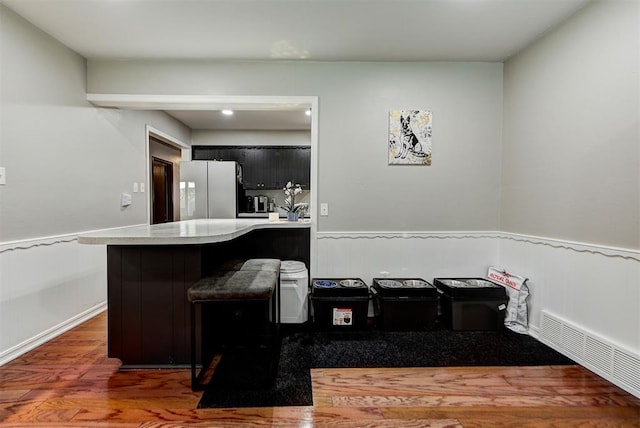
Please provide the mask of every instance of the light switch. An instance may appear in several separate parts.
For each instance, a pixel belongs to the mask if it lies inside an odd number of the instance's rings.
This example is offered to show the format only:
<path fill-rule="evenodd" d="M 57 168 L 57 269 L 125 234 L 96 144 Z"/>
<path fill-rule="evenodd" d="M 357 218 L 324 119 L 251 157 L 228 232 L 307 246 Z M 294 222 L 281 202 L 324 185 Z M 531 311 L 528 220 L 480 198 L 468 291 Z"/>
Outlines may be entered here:
<path fill-rule="evenodd" d="M 5 167 L 0 167 L 0 185 L 6 185 L 6 171 Z"/>
<path fill-rule="evenodd" d="M 320 215 L 323 216 L 328 216 L 329 214 L 329 212 L 328 203 L 321 203 L 320 206 Z"/>
<path fill-rule="evenodd" d="M 138 182 L 134 182 L 133 185 L 133 192 L 136 193 L 138 192 L 139 187 Z"/>
<path fill-rule="evenodd" d="M 144 193 L 145 191 L 145 184 L 144 182 L 140 182 L 139 188 L 141 193 Z"/>

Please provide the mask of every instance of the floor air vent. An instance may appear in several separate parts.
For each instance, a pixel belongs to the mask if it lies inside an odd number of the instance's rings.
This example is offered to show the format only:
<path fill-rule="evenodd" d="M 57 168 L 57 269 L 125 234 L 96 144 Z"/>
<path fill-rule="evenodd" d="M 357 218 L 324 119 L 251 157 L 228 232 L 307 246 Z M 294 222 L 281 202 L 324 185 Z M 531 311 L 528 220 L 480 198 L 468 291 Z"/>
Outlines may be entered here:
<path fill-rule="evenodd" d="M 585 335 L 580 331 L 570 327 L 564 324 L 562 331 L 562 343 L 568 352 L 575 356 L 579 358 L 583 357 Z"/>
<path fill-rule="evenodd" d="M 592 337 L 586 337 L 584 360 L 596 368 L 607 373 L 611 373 L 612 357 L 612 352 L 613 348 L 609 345 L 599 340 Z"/>
<path fill-rule="evenodd" d="M 640 359 L 620 350 L 616 349 L 614 352 L 613 361 L 613 375 L 617 378 L 639 391 L 640 391 Z"/>
<path fill-rule="evenodd" d="M 542 310 L 542 318 L 540 334 L 540 340 L 632 394 L 640 398 L 640 356 L 630 352 L 554 315 Z"/>
<path fill-rule="evenodd" d="M 555 343 L 560 344 L 562 343 L 562 323 L 558 320 L 544 313 L 543 312 L 542 329 L 542 336 L 543 338 Z"/>

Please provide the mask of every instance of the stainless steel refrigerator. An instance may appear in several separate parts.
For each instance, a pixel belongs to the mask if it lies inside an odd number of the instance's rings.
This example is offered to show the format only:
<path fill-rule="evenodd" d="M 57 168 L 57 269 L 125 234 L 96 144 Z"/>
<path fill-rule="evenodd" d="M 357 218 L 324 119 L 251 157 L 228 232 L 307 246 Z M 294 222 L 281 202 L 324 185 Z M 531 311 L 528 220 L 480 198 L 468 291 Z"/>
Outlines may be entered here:
<path fill-rule="evenodd" d="M 180 163 L 180 220 L 203 218 L 236 218 L 240 207 L 240 203 L 244 201 L 244 191 L 242 183 L 242 166 L 235 161 L 192 161 Z"/>

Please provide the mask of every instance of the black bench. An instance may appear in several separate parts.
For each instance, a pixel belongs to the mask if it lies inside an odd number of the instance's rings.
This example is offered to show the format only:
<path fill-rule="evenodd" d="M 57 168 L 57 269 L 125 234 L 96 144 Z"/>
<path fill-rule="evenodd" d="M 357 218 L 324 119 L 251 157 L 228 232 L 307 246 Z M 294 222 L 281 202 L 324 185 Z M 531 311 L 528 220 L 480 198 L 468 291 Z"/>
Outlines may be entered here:
<path fill-rule="evenodd" d="M 203 278 L 190 287 L 187 293 L 188 299 L 191 303 L 191 378 L 193 391 L 204 388 L 203 380 L 212 361 L 215 347 L 222 349 L 223 359 L 225 350 L 241 348 L 251 352 L 257 348 L 267 349 L 267 382 L 273 382 L 277 368 L 280 318 L 280 295 L 279 291 L 280 259 L 249 259 L 238 270 L 220 271 L 211 276 Z M 197 329 L 200 324 L 200 358 L 202 367 L 197 374 Z M 200 314 L 200 323 L 196 321 Z"/>

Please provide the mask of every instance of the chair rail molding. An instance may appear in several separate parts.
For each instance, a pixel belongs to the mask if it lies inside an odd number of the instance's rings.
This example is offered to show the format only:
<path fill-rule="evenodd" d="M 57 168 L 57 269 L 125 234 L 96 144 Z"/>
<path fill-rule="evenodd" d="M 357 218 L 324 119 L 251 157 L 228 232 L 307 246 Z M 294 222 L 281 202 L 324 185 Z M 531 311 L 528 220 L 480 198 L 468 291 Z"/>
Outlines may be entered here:
<path fill-rule="evenodd" d="M 329 232 L 316 232 L 316 238 L 320 240 L 325 239 L 441 239 L 475 239 L 486 238 L 524 242 L 537 245 L 543 245 L 555 248 L 562 248 L 580 252 L 585 252 L 612 257 L 619 257 L 627 259 L 634 259 L 640 261 L 640 250 L 631 249 L 559 239 L 498 231 L 329 231 Z"/>

